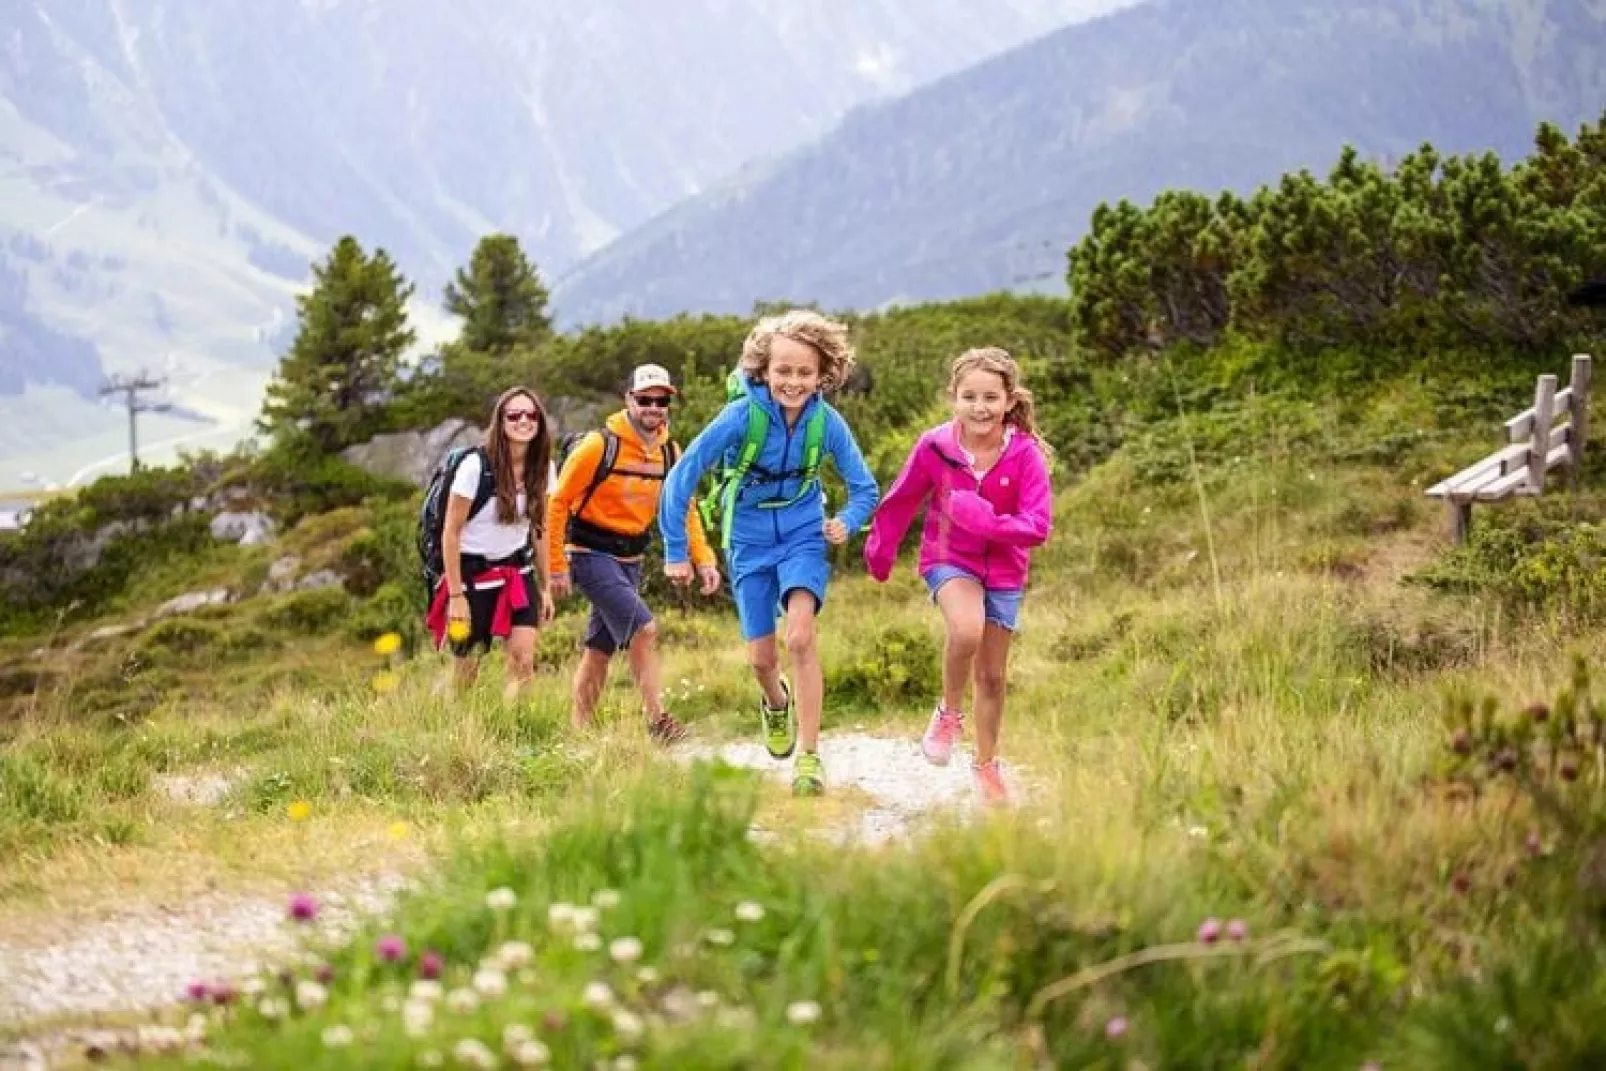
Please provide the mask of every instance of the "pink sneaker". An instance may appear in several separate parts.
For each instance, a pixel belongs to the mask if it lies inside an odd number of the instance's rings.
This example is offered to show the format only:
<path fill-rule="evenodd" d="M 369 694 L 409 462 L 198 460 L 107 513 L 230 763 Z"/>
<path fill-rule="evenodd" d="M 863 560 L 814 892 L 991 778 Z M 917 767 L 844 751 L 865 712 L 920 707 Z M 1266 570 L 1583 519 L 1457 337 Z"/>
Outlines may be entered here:
<path fill-rule="evenodd" d="M 985 805 L 996 807 L 1006 806 L 1010 801 L 1009 793 L 1004 781 L 999 761 L 996 757 L 985 764 L 973 764 L 972 768 L 978 790 Z"/>
<path fill-rule="evenodd" d="M 955 744 L 963 734 L 964 716 L 962 712 L 951 712 L 939 704 L 934 712 L 922 741 L 922 752 L 930 763 L 941 766 L 948 764 Z"/>

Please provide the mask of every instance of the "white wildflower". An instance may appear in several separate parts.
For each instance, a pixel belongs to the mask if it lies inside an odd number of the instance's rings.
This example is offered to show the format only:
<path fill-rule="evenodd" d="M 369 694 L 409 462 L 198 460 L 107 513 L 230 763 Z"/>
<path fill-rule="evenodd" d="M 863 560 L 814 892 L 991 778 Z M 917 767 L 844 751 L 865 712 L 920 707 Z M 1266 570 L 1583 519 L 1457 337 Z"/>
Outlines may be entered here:
<path fill-rule="evenodd" d="M 575 906 L 566 902 L 559 902 L 551 904 L 548 908 L 547 915 L 549 928 L 556 932 L 563 932 L 574 928 L 573 921 Z"/>
<path fill-rule="evenodd" d="M 503 1030 L 503 1045 L 505 1050 L 511 1051 L 519 1045 L 534 1038 L 534 1031 L 529 1027 L 522 1024 L 509 1024 Z"/>
<path fill-rule="evenodd" d="M 418 1059 L 420 1066 L 428 1068 L 439 1067 L 444 1063 L 441 1053 L 435 1050 L 425 1050 L 419 1054 Z"/>
<path fill-rule="evenodd" d="M 597 907 L 585 906 L 573 908 L 572 917 L 572 924 L 575 930 L 582 932 L 594 930 L 600 921 L 600 912 Z"/>
<path fill-rule="evenodd" d="M 247 999 L 254 999 L 263 995 L 266 990 L 266 984 L 260 976 L 254 976 L 244 980 L 241 984 L 240 989 L 241 995 Z"/>
<path fill-rule="evenodd" d="M 636 1071 L 638 1064 L 634 1057 L 628 1054 L 620 1054 L 613 1062 L 611 1066 L 611 1071 Z"/>
<path fill-rule="evenodd" d="M 264 1019 L 275 1020 L 285 1017 L 289 1010 L 289 1003 L 282 997 L 266 997 L 258 1004 L 257 1011 Z"/>
<path fill-rule="evenodd" d="M 508 985 L 505 973 L 498 969 L 491 967 L 485 967 L 475 972 L 472 981 L 473 987 L 480 995 L 488 999 L 495 999 L 505 995 Z"/>
<path fill-rule="evenodd" d="M 604 981 L 594 981 L 587 984 L 582 991 L 582 1000 L 587 1007 L 599 1011 L 606 1010 L 612 1007 L 614 1002 L 614 996 L 611 989 Z"/>
<path fill-rule="evenodd" d="M 711 1009 L 717 1007 L 720 1002 L 720 996 L 715 990 L 703 990 L 696 993 L 697 1004 L 704 1009 Z"/>
<path fill-rule="evenodd" d="M 625 1009 L 618 1009 L 613 1012 L 612 1022 L 615 1033 L 621 1042 L 628 1044 L 638 1041 L 645 1031 L 645 1025 L 641 1017 Z"/>
<path fill-rule="evenodd" d="M 342 1024 L 337 1024 L 326 1027 L 322 1033 L 322 1042 L 326 1048 L 342 1048 L 350 1046 L 354 1038 L 353 1032 L 349 1026 Z"/>
<path fill-rule="evenodd" d="M 205 1040 L 209 1022 L 208 1018 L 202 1013 L 196 1012 L 191 1015 L 187 1022 L 185 1033 L 188 1040 L 193 1043 L 198 1044 Z"/>
<path fill-rule="evenodd" d="M 735 940 L 735 934 L 727 928 L 714 928 L 705 932 L 704 939 L 707 943 L 720 947 L 727 947 L 733 944 Z"/>
<path fill-rule="evenodd" d="M 602 946 L 602 938 L 594 932 L 582 932 L 575 935 L 573 939 L 573 946 L 576 950 L 589 953 L 599 951 Z"/>
<path fill-rule="evenodd" d="M 643 946 L 640 940 L 631 936 L 617 938 L 609 944 L 610 957 L 617 963 L 627 965 L 639 960 L 643 952 Z"/>
<path fill-rule="evenodd" d="M 762 920 L 765 915 L 765 910 L 761 904 L 751 901 L 744 901 L 735 907 L 735 917 L 740 921 L 746 923 L 755 923 Z"/>
<path fill-rule="evenodd" d="M 821 1006 L 815 1001 L 798 1001 L 789 1004 L 786 1010 L 787 1021 L 796 1026 L 809 1025 L 818 1021 L 822 1013 Z"/>
<path fill-rule="evenodd" d="M 659 973 L 656 968 L 649 966 L 643 966 L 637 970 L 635 977 L 638 983 L 642 985 L 651 985 L 655 983 L 659 980 Z"/>
<path fill-rule="evenodd" d="M 473 1067 L 484 1068 L 492 1068 L 496 1066 L 496 1056 L 483 1042 L 476 1038 L 464 1038 L 453 1047 L 453 1055 L 457 1062 Z"/>
<path fill-rule="evenodd" d="M 495 963 L 503 969 L 510 971 L 527 966 L 533 961 L 534 955 L 533 949 L 528 943 L 519 941 L 510 941 L 503 944 L 498 950 L 495 957 Z"/>
<path fill-rule="evenodd" d="M 471 1013 L 479 1007 L 479 997 L 473 989 L 460 987 L 454 989 L 447 995 L 446 1000 L 447 1007 L 454 1013 L 464 1014 Z"/>
<path fill-rule="evenodd" d="M 618 906 L 621 901 L 621 895 L 616 889 L 600 889 L 591 896 L 591 904 L 600 910 L 609 910 Z"/>
<path fill-rule="evenodd" d="M 304 1010 L 315 1010 L 322 1007 L 327 1001 L 328 994 L 326 988 L 317 982 L 309 980 L 303 980 L 297 983 L 295 990 L 295 999 L 297 1006 Z"/>
<path fill-rule="evenodd" d="M 420 1037 L 429 1032 L 434 1020 L 434 1005 L 427 1001 L 410 999 L 403 1005 L 402 1012 L 404 1031 L 410 1037 Z"/>
<path fill-rule="evenodd" d="M 440 1000 L 444 994 L 443 986 L 438 980 L 426 979 L 420 979 L 412 982 L 409 992 L 409 999 L 414 1000 L 428 1002 Z"/>
<path fill-rule="evenodd" d="M 550 1058 L 550 1052 L 544 1044 L 537 1040 L 531 1039 L 521 1043 L 509 1053 L 513 1061 L 517 1066 L 526 1067 L 535 1067 L 548 1065 Z"/>
<path fill-rule="evenodd" d="M 491 910 L 501 912 L 511 910 L 517 904 L 517 896 L 511 888 L 501 887 L 488 892 L 485 899 L 486 906 Z"/>

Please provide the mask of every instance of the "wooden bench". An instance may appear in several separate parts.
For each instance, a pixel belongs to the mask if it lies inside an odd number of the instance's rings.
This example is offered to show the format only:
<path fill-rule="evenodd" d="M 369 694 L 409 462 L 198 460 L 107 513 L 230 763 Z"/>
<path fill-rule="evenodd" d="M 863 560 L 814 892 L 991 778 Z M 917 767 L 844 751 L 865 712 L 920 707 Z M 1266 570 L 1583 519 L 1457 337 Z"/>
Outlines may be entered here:
<path fill-rule="evenodd" d="M 1505 422 L 1506 445 L 1475 464 L 1428 488 L 1427 495 L 1444 499 L 1449 513 L 1452 538 L 1458 543 L 1464 542 L 1469 530 L 1473 503 L 1492 502 L 1514 496 L 1537 496 L 1543 492 L 1548 472 L 1565 466 L 1575 481 L 1587 435 L 1588 407 L 1592 362 L 1590 354 L 1573 355 L 1569 385 L 1558 392 L 1556 375 L 1546 374 L 1537 378 L 1534 406 Z"/>

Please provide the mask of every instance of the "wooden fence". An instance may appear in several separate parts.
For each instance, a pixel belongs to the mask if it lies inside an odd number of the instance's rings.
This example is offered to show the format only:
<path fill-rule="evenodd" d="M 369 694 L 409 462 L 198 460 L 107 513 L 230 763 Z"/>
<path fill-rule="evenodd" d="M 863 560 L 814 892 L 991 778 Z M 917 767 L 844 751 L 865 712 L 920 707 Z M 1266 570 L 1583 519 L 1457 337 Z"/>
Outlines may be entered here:
<path fill-rule="evenodd" d="M 1473 503 L 1492 502 L 1514 496 L 1537 496 L 1543 492 L 1548 472 L 1564 466 L 1575 481 L 1587 436 L 1592 360 L 1589 354 L 1573 355 L 1568 387 L 1557 391 L 1557 376 L 1549 374 L 1538 376 L 1533 407 L 1504 422 L 1507 445 L 1484 459 L 1429 488 L 1427 495 L 1444 499 L 1449 513 L 1452 536 L 1457 543 L 1465 541 L 1469 528 Z"/>

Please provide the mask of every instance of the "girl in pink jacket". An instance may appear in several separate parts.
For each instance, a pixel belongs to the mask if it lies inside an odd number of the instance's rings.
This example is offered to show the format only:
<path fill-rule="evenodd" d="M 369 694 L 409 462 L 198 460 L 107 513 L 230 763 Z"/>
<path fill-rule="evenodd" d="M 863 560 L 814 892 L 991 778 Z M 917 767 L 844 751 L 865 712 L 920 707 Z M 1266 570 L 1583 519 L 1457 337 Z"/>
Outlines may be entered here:
<path fill-rule="evenodd" d="M 948 388 L 955 419 L 923 433 L 875 514 L 865 550 L 866 564 L 877 582 L 889 577 L 901 542 L 918 510 L 928 502 L 917 567 L 946 623 L 942 700 L 933 713 L 921 747 L 929 762 L 946 766 L 963 731 L 965 688 L 974 676 L 976 731 L 973 771 L 983 799 L 990 804 L 1005 804 L 1009 798 L 996 755 L 1003 710 L 1007 659 L 1028 574 L 1030 550 L 1047 542 L 1052 526 L 1052 502 L 1047 445 L 1036 432 L 1032 395 L 1021 384 L 1020 368 L 1004 349 L 970 349 L 954 361 Z"/>

